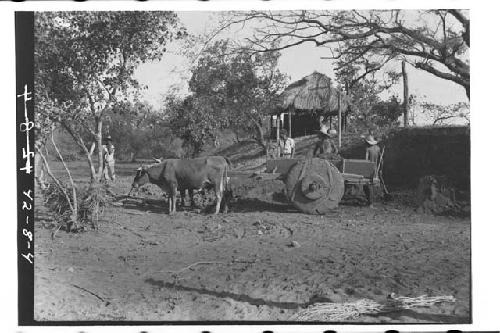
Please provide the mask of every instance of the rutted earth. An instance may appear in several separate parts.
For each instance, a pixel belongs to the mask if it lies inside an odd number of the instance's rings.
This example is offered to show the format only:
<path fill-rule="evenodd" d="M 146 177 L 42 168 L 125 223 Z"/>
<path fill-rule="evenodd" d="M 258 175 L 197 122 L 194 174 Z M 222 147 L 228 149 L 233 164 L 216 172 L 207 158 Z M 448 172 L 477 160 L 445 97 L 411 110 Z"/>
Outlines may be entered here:
<path fill-rule="evenodd" d="M 353 322 L 404 322 L 465 323 L 470 321 L 470 219 L 432 216 L 418 214 L 406 204 L 402 194 L 389 204 L 377 203 L 374 209 L 352 205 L 341 205 L 338 213 L 328 216 L 313 216 L 302 214 L 286 203 L 266 188 L 267 195 L 257 197 L 258 192 L 247 189 L 228 214 L 216 216 L 199 212 L 188 207 L 173 216 L 165 215 L 165 202 L 155 192 L 143 193 L 112 206 L 105 213 L 98 232 L 93 231 L 77 234 L 59 232 L 53 241 L 43 224 L 48 215 L 43 206 L 37 205 L 35 264 L 35 320 L 120 320 L 124 321 L 225 320 L 284 321 L 305 307 L 320 302 L 343 302 L 366 298 L 382 302 L 391 293 L 409 297 L 453 295 L 457 300 L 455 304 L 442 304 L 427 308 L 359 317 Z M 121 176 L 114 189 L 117 193 L 128 193 L 131 177 Z"/>

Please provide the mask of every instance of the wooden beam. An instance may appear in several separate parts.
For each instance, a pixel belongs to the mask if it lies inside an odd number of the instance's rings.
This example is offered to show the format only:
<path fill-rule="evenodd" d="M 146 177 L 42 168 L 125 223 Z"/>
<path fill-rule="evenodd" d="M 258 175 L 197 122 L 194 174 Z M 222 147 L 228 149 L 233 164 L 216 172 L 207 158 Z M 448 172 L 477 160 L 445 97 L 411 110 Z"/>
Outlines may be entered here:
<path fill-rule="evenodd" d="M 289 135 L 290 139 L 292 136 L 292 131 L 291 126 L 292 122 L 291 118 L 292 114 L 290 110 L 288 113 L 288 119 Z"/>
<path fill-rule="evenodd" d="M 277 147 L 278 157 L 282 156 L 281 155 L 280 148 L 280 128 L 281 114 L 278 114 L 277 117 L 277 127 L 276 125 L 277 133 Z"/>

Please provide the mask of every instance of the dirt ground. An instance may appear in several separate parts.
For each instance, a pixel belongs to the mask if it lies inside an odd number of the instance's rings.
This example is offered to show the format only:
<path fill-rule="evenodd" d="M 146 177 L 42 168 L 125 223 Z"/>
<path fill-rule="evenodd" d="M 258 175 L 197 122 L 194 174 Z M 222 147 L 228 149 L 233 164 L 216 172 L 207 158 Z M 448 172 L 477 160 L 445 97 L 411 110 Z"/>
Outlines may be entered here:
<path fill-rule="evenodd" d="M 409 204 L 407 192 L 395 193 L 395 200 L 386 204 L 377 201 L 373 209 L 357 205 L 341 205 L 337 213 L 329 216 L 313 216 L 300 213 L 280 198 L 278 182 L 257 189 L 246 188 L 227 214 L 211 215 L 186 207 L 173 216 L 167 215 L 164 201 L 155 189 L 139 192 L 136 197 L 123 200 L 108 208 L 98 230 L 75 234 L 60 231 L 52 241 L 51 231 L 44 226 L 50 216 L 41 204 L 37 204 L 35 230 L 35 321 L 99 321 L 106 320 L 137 321 L 216 321 L 285 321 L 300 310 L 319 302 L 346 302 L 365 298 L 383 302 L 390 293 L 412 297 L 423 295 L 436 296 L 453 295 L 456 303 L 355 318 L 355 323 L 470 323 L 470 218 L 442 217 L 417 214 Z M 118 179 L 112 189 L 119 194 L 128 193 L 136 165 L 118 165 Z M 87 179 L 87 175 L 75 173 L 81 183 Z M 78 163 L 72 163 L 72 169 L 79 169 Z"/>

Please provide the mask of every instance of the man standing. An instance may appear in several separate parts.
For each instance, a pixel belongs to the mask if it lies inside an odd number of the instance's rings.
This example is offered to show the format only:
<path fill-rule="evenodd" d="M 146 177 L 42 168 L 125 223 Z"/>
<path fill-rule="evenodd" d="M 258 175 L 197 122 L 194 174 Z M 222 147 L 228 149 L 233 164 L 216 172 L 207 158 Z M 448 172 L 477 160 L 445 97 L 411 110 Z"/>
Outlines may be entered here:
<path fill-rule="evenodd" d="M 110 136 L 107 136 L 104 140 L 103 152 L 104 156 L 104 180 L 108 180 L 109 179 L 113 181 L 115 180 L 115 172 L 114 167 L 115 163 L 114 156 L 115 149 L 112 143 L 112 140 Z"/>
<path fill-rule="evenodd" d="M 365 159 L 376 164 L 378 169 L 379 164 L 379 160 L 381 156 L 381 150 L 371 131 L 367 137 L 364 138 L 367 145 L 366 150 Z M 363 189 L 367 197 L 370 208 L 373 208 L 373 204 L 374 192 L 373 185 L 364 185 Z M 377 179 L 379 178 L 379 174 L 381 171 L 377 169 L 374 178 Z M 385 188 L 383 193 L 387 193 Z"/>
<path fill-rule="evenodd" d="M 381 151 L 377 141 L 374 139 L 373 135 L 369 134 L 365 139 L 365 141 L 367 144 L 366 150 L 365 159 L 378 164 Z"/>
<path fill-rule="evenodd" d="M 281 139 L 280 142 L 280 148 L 282 156 L 283 157 L 289 159 L 294 157 L 295 149 L 295 141 L 291 138 L 289 138 L 285 130 L 282 130 L 280 134 Z"/>

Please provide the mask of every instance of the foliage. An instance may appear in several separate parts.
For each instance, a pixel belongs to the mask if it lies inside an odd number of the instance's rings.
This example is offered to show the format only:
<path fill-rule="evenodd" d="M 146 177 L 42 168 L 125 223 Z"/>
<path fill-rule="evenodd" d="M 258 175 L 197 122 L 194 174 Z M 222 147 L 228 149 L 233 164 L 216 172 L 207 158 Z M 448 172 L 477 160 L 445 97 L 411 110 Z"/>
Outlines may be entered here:
<path fill-rule="evenodd" d="M 222 122 L 227 121 L 216 111 L 223 112 L 215 107 L 207 98 L 200 98 L 196 99 L 192 96 L 189 96 L 184 99 L 171 98 L 167 98 L 165 105 L 171 116 L 171 125 L 174 133 L 184 141 L 184 149 L 187 156 L 182 157 L 194 157 L 202 151 L 203 147 L 206 142 L 214 141 L 217 131 L 224 126 Z"/>
<path fill-rule="evenodd" d="M 216 139 L 217 132 L 224 129 L 235 129 L 254 132 L 258 142 L 264 145 L 263 121 L 265 115 L 276 108 L 279 102 L 279 93 L 284 88 L 286 81 L 286 76 L 277 69 L 279 53 L 270 53 L 250 55 L 233 48 L 227 40 L 218 40 L 205 49 L 192 69 L 192 76 L 189 82 L 190 90 L 192 94 L 180 103 L 171 98 L 166 102 L 166 107 L 173 109 L 175 127 L 179 135 L 189 142 L 193 148 L 193 155 L 201 151 L 204 142 Z"/>
<path fill-rule="evenodd" d="M 100 179 L 102 172 L 102 128 L 103 116 L 119 102 L 136 97 L 140 86 L 133 76 L 134 71 L 140 63 L 151 60 L 159 60 L 165 51 L 167 42 L 181 37 L 186 33 L 177 24 L 177 16 L 171 12 L 92 12 L 42 12 L 35 15 L 35 81 L 37 105 L 37 113 L 53 122 L 61 124 L 87 156 L 93 180 Z M 97 147 L 99 165 L 96 171 L 92 163 L 93 146 L 89 147 L 90 142 Z"/>
<path fill-rule="evenodd" d="M 460 120 L 465 121 L 466 124 L 470 124 L 470 113 L 469 104 L 462 102 L 450 105 L 440 105 L 432 103 L 427 102 L 423 102 L 419 104 L 422 108 L 424 114 L 430 117 L 433 125 L 443 125 L 453 120 Z"/>
<path fill-rule="evenodd" d="M 373 105 L 371 109 L 372 116 L 371 122 L 375 125 L 379 127 L 393 127 L 398 125 L 398 118 L 403 114 L 404 110 L 402 103 L 398 99 L 397 97 L 393 95 L 386 101 L 381 101 Z"/>
<path fill-rule="evenodd" d="M 113 139 L 114 145 L 116 150 L 115 155 L 120 159 L 128 159 L 133 161 L 140 156 L 150 158 L 153 156 L 164 156 L 166 152 L 159 148 L 165 141 L 169 142 L 171 131 L 169 127 L 164 124 L 164 115 L 153 110 L 152 106 L 144 102 L 133 102 L 127 101 L 118 103 L 114 106 L 106 118 L 107 132 Z"/>

